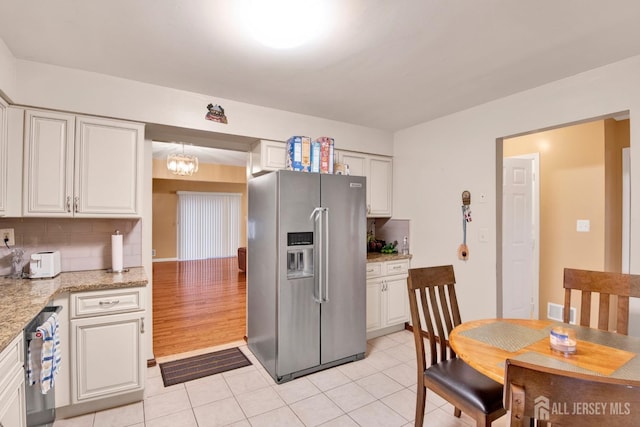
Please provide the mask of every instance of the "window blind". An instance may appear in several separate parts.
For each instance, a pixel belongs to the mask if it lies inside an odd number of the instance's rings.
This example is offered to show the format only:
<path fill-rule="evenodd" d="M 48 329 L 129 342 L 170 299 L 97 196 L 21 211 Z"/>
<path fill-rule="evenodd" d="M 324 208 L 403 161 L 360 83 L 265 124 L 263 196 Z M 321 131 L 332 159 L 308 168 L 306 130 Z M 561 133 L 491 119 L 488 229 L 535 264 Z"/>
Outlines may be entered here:
<path fill-rule="evenodd" d="M 193 260 L 236 256 L 240 238 L 241 204 L 241 193 L 219 193 L 178 191 L 178 260 Z"/>

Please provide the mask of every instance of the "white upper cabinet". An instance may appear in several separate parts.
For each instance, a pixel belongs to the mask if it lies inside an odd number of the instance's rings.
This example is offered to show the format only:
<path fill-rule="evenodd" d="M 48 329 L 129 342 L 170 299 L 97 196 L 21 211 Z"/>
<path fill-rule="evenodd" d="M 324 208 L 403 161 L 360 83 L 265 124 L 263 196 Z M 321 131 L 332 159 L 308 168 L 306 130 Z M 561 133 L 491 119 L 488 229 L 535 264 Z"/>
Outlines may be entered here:
<path fill-rule="evenodd" d="M 78 117 L 76 122 L 75 169 L 74 191 L 77 209 L 76 213 L 84 216 L 97 215 L 130 215 L 134 216 L 139 214 L 140 198 L 142 186 L 142 167 L 144 126 L 140 124 L 85 117 Z"/>
<path fill-rule="evenodd" d="M 75 116 L 53 112 L 26 110 L 25 115 L 25 130 L 23 196 L 23 212 L 25 216 L 31 215 L 60 216 L 73 216 L 73 155 Z"/>
<path fill-rule="evenodd" d="M 350 152 L 345 152 L 343 151 L 339 153 L 339 161 L 344 164 L 349 166 L 349 174 L 356 176 L 363 176 L 367 177 L 367 169 L 368 155 L 360 153 Z M 369 183 L 367 179 L 367 205 L 369 202 L 369 196 L 368 191 Z"/>
<path fill-rule="evenodd" d="M 367 178 L 367 189 L 366 193 L 367 205 L 367 217 L 392 217 L 392 157 L 365 154 L 356 152 L 340 151 L 338 154 L 338 161 L 349 166 L 349 171 L 351 175 L 364 176 Z"/>
<path fill-rule="evenodd" d="M 7 159 L 8 136 L 7 105 L 1 97 L 0 99 L 0 216 L 6 215 L 7 203 L 7 168 L 8 164 Z"/>
<path fill-rule="evenodd" d="M 249 155 L 249 166 L 251 174 L 255 176 L 268 172 L 286 168 L 286 143 L 277 141 L 260 140 L 252 145 Z"/>
<path fill-rule="evenodd" d="M 144 125 L 135 123 L 36 110 L 25 110 L 23 202 L 23 216 L 76 217 L 139 217 L 141 202 L 143 141 Z"/>
<path fill-rule="evenodd" d="M 390 217 L 392 214 L 392 159 L 387 157 L 379 156 L 370 156 L 368 164 L 369 168 L 368 179 L 369 198 L 368 207 L 368 215 L 372 217 Z"/>

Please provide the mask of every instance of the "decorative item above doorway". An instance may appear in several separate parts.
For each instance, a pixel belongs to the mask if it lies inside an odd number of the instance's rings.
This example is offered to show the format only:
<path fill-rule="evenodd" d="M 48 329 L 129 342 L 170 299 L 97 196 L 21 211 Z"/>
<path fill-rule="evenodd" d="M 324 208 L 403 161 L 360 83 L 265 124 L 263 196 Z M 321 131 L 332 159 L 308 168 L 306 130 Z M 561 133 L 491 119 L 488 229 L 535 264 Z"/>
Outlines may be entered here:
<path fill-rule="evenodd" d="M 226 115 L 223 107 L 219 105 L 210 104 L 207 105 L 208 113 L 204 116 L 208 120 L 215 121 L 215 122 L 227 124 L 228 123 Z"/>

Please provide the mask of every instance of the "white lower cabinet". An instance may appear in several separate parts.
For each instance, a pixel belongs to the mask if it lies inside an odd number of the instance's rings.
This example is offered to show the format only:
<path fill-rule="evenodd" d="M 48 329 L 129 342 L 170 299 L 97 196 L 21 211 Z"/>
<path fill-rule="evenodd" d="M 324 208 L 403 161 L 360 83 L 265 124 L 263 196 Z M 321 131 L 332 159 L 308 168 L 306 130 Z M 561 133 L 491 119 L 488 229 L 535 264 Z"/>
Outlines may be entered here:
<path fill-rule="evenodd" d="M 7 347 L 0 355 L 0 426 L 7 427 L 26 427 L 25 379 L 24 368 L 24 341 L 21 333 Z"/>
<path fill-rule="evenodd" d="M 73 352 L 71 367 L 72 377 L 71 386 L 72 403 L 79 403 L 95 399 L 110 397 L 144 389 L 146 362 L 144 350 L 145 309 L 144 296 L 144 289 L 138 288 L 80 293 L 71 295 L 71 348 Z M 132 304 L 132 299 L 138 303 Z"/>
<path fill-rule="evenodd" d="M 407 285 L 406 280 L 408 276 L 409 260 L 403 258 L 402 260 L 373 263 L 367 263 L 367 302 L 366 306 L 367 320 L 367 333 L 396 325 L 409 321 L 410 315 L 409 311 Z"/>

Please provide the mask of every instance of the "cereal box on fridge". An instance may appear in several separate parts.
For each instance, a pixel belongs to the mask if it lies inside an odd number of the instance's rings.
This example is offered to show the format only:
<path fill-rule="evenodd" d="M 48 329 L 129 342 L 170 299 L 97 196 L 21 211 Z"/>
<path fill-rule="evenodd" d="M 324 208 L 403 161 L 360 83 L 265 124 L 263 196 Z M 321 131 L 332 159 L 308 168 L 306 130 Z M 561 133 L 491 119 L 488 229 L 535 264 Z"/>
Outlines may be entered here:
<path fill-rule="evenodd" d="M 314 140 L 312 144 L 312 164 L 311 171 L 314 172 L 333 174 L 334 152 L 334 139 L 329 137 L 319 137 Z"/>
<path fill-rule="evenodd" d="M 303 136 L 293 136 L 287 140 L 287 149 L 286 168 L 289 170 L 310 172 L 311 168 L 311 138 Z"/>

